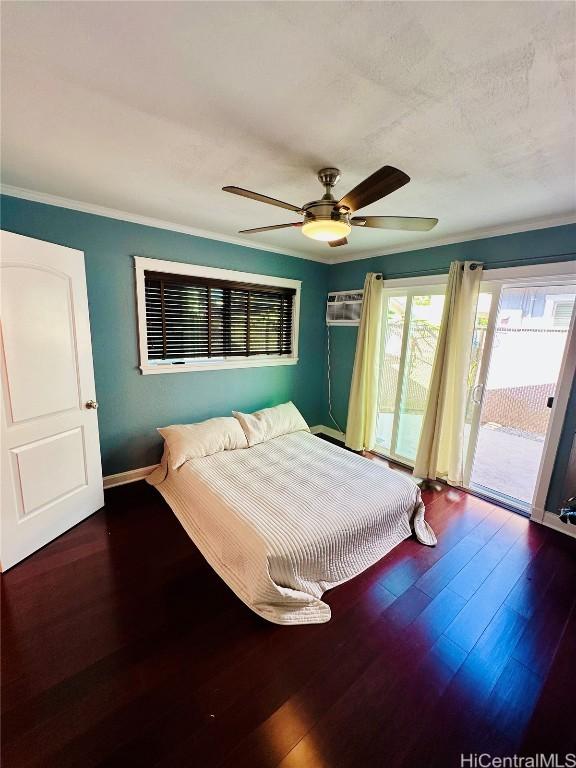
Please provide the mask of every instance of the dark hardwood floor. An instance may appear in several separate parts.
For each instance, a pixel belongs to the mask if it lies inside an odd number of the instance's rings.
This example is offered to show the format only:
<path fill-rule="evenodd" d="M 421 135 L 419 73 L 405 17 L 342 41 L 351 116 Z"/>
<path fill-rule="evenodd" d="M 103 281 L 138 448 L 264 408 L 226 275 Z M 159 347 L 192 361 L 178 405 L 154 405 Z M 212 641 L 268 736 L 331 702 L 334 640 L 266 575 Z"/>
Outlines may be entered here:
<path fill-rule="evenodd" d="M 3 767 L 129 766 L 258 768 L 266 766 L 309 768 L 460 766 L 460 753 L 486 752 L 497 755 L 576 751 L 574 685 L 576 678 L 576 542 L 493 505 L 453 489 L 424 492 L 428 517 L 440 540 L 433 550 L 408 539 L 363 575 L 325 594 L 334 616 L 328 624 L 297 627 L 273 626 L 250 612 L 207 565 L 158 493 L 142 482 L 108 491 L 104 509 L 7 573 L 3 580 Z"/>

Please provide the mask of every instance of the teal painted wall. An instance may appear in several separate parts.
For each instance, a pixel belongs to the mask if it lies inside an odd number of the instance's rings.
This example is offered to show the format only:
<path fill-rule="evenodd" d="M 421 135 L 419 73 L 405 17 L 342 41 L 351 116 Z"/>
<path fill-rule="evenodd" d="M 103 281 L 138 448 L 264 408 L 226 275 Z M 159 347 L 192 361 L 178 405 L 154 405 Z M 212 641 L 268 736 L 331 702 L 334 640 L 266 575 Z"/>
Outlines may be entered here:
<path fill-rule="evenodd" d="M 232 409 L 251 411 L 292 399 L 310 424 L 319 424 L 324 410 L 325 352 L 325 299 L 327 288 L 328 266 L 315 262 L 88 214 L 4 196 L 1 201 L 1 225 L 5 230 L 83 250 L 85 257 L 103 470 L 106 475 L 158 462 L 161 442 L 155 428 L 166 424 L 197 421 L 217 415 L 229 415 Z M 138 354 L 133 255 L 206 265 L 302 280 L 300 323 L 299 364 L 286 366 L 142 376 L 138 369 Z"/>
<path fill-rule="evenodd" d="M 382 271 L 388 277 L 446 272 L 452 259 L 483 261 L 486 269 L 540 262 L 560 261 L 576 258 L 576 224 L 356 261 L 330 266 L 290 257 L 4 196 L 1 200 L 1 226 L 6 230 L 83 250 L 85 254 L 97 396 L 100 406 L 98 413 L 104 475 L 156 463 L 161 446 L 155 428 L 170 423 L 195 421 L 229 413 L 234 408 L 248 411 L 293 399 L 309 423 L 333 425 L 327 411 L 325 299 L 327 291 L 361 288 L 367 271 Z M 302 280 L 300 331 L 300 363 L 294 366 L 143 376 L 139 373 L 133 259 L 134 255 L 220 267 Z M 331 327 L 333 411 L 340 425 L 345 428 L 349 388 L 356 342 L 356 328 Z M 549 496 L 549 509 L 557 507 L 576 424 L 576 388 L 574 384 Z"/>
<path fill-rule="evenodd" d="M 482 260 L 485 269 L 518 266 L 528 263 L 546 263 L 576 259 L 576 225 L 564 226 L 484 239 L 349 262 L 331 267 L 329 275 L 329 290 L 351 290 L 363 287 L 366 272 L 383 272 L 386 278 L 426 274 L 447 273 L 451 260 Z M 343 430 L 346 425 L 349 391 L 355 351 L 357 327 L 332 327 L 330 331 L 333 415 Z M 576 427 L 576 385 L 575 381 L 559 448 L 549 495 L 548 509 L 556 509 L 561 501 L 561 493 L 571 446 Z M 323 424 L 334 426 L 326 409 Z"/>

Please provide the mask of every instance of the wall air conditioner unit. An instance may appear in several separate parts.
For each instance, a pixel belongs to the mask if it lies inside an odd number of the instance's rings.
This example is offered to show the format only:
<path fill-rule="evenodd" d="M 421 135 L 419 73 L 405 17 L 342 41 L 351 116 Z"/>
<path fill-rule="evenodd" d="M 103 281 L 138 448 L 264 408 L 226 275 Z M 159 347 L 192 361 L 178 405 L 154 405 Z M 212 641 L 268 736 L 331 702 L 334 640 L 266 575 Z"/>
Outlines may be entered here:
<path fill-rule="evenodd" d="M 349 291 L 332 292 L 328 294 L 326 314 L 326 321 L 327 325 L 346 326 L 355 326 L 359 325 L 363 298 L 363 290 Z"/>

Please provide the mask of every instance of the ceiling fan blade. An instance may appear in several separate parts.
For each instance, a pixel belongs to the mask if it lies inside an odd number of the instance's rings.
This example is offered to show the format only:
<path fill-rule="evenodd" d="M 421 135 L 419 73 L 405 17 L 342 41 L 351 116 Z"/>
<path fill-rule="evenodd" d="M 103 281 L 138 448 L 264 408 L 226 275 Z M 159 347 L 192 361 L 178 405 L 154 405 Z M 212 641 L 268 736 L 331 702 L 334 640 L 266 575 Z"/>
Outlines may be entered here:
<path fill-rule="evenodd" d="M 269 204 L 299 213 L 301 212 L 301 208 L 274 198 L 235 186 L 224 186 L 222 190 L 241 196 L 265 203 Z"/>
<path fill-rule="evenodd" d="M 345 207 L 353 212 L 362 208 L 390 194 L 409 182 L 411 178 L 402 171 L 390 166 L 385 166 L 374 173 L 345 195 L 338 203 L 336 207 Z"/>
<path fill-rule="evenodd" d="M 281 224 L 248 229 L 244 230 L 240 230 L 239 233 L 256 233 L 275 230 L 286 228 L 297 227 L 302 227 L 302 222 L 296 222 L 298 223 Z"/>
<path fill-rule="evenodd" d="M 411 217 L 389 216 L 369 216 L 365 217 L 352 217 L 351 224 L 355 226 L 359 226 L 384 229 L 411 231 L 429 231 L 438 224 L 438 219 L 434 218 Z"/>
<path fill-rule="evenodd" d="M 349 244 L 347 238 L 341 238 L 341 239 L 330 241 L 328 241 L 328 245 L 331 247 L 336 247 L 345 245 Z"/>

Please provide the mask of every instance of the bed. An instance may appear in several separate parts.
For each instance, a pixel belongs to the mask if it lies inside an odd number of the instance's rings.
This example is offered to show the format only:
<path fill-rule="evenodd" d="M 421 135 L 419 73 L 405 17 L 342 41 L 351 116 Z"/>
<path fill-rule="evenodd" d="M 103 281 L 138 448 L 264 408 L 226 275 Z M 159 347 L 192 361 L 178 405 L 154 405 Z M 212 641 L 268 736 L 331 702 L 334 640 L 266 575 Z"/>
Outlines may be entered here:
<path fill-rule="evenodd" d="M 321 600 L 323 593 L 363 572 L 413 533 L 424 544 L 435 544 L 434 534 L 424 519 L 424 508 L 418 487 L 410 476 L 336 446 L 306 431 L 297 431 L 242 449 L 224 451 L 188 460 L 177 469 L 171 468 L 165 454 L 161 465 L 147 480 L 158 489 L 206 560 L 241 600 L 257 614 L 273 623 L 288 625 L 327 622 L 331 617 L 330 607 Z"/>

